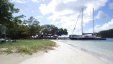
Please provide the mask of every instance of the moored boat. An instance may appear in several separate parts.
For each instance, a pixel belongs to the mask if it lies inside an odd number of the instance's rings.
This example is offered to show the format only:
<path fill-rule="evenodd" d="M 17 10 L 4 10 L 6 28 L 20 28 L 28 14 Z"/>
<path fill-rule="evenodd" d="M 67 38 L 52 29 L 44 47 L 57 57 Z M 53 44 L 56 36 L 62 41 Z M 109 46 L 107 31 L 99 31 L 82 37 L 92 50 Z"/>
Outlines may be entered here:
<path fill-rule="evenodd" d="M 82 23 L 81 21 L 82 24 L 81 25 L 82 29 L 81 27 L 82 31 L 82 35 L 69 35 L 69 38 L 72 40 L 106 40 L 106 38 L 99 37 L 95 36 L 94 29 L 94 8 L 93 11 L 93 33 L 83 33 L 83 8 L 82 10 Z M 86 34 L 92 34 L 90 36 Z M 75 26 L 76 26 L 76 25 L 75 24 Z M 75 29 L 75 28 L 74 27 L 74 29 Z"/>
<path fill-rule="evenodd" d="M 96 37 L 89 36 L 77 35 L 69 35 L 69 38 L 72 40 L 106 40 L 106 38 Z"/>

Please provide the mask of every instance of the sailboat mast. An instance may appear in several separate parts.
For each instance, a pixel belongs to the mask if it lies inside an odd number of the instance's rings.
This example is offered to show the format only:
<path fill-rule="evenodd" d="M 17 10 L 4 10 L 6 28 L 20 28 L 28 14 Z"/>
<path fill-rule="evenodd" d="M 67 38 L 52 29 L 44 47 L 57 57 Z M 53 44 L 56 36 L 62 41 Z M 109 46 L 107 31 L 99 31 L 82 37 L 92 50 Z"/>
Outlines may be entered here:
<path fill-rule="evenodd" d="M 95 33 L 94 28 L 94 7 L 93 10 L 93 37 L 94 35 L 94 31 Z"/>
<path fill-rule="evenodd" d="M 82 19 L 81 24 L 82 36 L 83 34 L 83 7 L 82 9 Z"/>

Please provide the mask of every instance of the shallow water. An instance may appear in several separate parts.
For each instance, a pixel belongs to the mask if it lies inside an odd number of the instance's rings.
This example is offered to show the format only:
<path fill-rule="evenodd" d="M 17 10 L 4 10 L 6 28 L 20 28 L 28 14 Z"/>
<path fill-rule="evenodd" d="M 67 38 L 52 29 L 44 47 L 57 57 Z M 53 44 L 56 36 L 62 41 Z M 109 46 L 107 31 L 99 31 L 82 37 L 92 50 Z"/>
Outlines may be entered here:
<path fill-rule="evenodd" d="M 60 40 L 58 41 L 66 43 L 74 47 L 82 50 L 83 51 L 90 53 L 94 55 L 100 59 L 104 61 L 108 64 L 113 64 L 113 39 L 109 39 L 105 40 Z"/>

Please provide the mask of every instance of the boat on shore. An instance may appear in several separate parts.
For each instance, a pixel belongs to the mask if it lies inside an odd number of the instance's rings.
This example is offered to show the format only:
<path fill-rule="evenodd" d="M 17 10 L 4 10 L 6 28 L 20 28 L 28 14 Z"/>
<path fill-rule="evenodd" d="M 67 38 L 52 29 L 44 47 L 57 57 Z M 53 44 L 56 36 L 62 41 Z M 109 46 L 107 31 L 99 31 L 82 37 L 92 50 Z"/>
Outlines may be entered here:
<path fill-rule="evenodd" d="M 82 20 L 81 25 L 82 29 L 81 27 L 82 31 L 82 35 L 73 35 L 75 34 L 69 35 L 69 39 L 74 40 L 106 40 L 106 38 L 98 37 L 94 35 L 97 33 L 94 33 L 94 8 L 93 11 L 93 33 L 83 33 L 83 8 L 82 11 Z M 90 36 L 86 34 L 92 34 Z M 76 26 L 76 25 L 75 24 L 75 26 Z M 75 29 L 75 28 L 74 27 L 74 29 Z"/>

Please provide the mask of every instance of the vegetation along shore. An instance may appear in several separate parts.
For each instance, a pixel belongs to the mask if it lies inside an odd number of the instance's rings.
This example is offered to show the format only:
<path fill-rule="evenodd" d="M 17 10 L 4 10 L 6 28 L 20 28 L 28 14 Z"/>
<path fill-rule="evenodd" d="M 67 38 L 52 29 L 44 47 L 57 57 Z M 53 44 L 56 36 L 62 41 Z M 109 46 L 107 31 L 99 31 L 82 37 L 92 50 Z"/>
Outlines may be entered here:
<path fill-rule="evenodd" d="M 42 51 L 47 52 L 48 50 L 52 50 L 55 45 L 56 47 L 56 43 L 52 41 L 48 40 L 16 40 L 18 41 L 11 43 L 13 42 L 9 43 L 11 42 L 7 42 L 5 43 L 0 45 L 0 51 L 1 55 L 3 53 L 11 54 L 9 53 L 19 53 L 30 54 L 35 53 L 39 51 Z"/>

